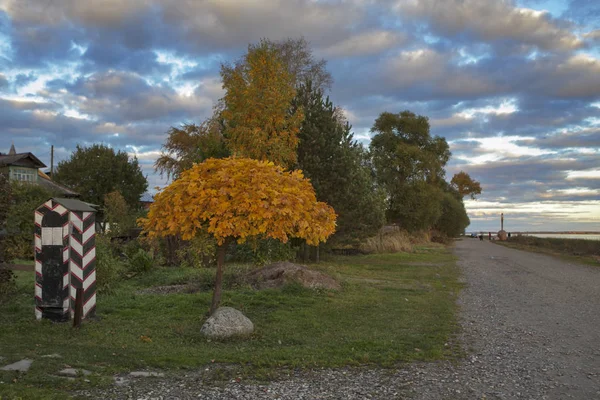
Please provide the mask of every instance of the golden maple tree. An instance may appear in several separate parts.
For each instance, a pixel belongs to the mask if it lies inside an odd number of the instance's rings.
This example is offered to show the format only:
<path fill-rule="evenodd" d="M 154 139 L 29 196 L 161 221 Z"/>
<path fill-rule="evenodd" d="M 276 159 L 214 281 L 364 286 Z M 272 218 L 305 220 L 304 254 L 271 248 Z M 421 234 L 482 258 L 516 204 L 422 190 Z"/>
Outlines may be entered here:
<path fill-rule="evenodd" d="M 221 115 L 225 123 L 225 132 L 230 150 L 234 155 L 262 160 L 268 160 L 285 167 L 290 167 L 295 164 L 297 155 L 298 135 L 303 118 L 302 110 L 291 111 L 291 103 L 295 96 L 295 77 L 290 73 L 280 57 L 279 51 L 273 43 L 264 40 L 258 45 L 250 45 L 247 54 L 234 66 L 222 66 L 221 73 L 225 95 L 222 100 L 224 108 Z"/>
<path fill-rule="evenodd" d="M 176 235 L 185 240 L 190 240 L 201 231 L 209 232 L 218 242 L 217 273 L 211 309 L 211 315 L 220 303 L 223 264 L 226 246 L 229 240 L 237 240 L 239 244 L 252 237 L 272 238 L 285 242 L 292 237 L 305 239 L 308 244 L 315 245 L 326 240 L 335 230 L 336 213 L 327 203 L 317 202 L 313 187 L 300 171 L 287 171 L 271 162 L 242 158 L 229 157 L 222 159 L 209 159 L 182 172 L 180 177 L 156 195 L 146 217 L 140 221 L 150 237 Z"/>

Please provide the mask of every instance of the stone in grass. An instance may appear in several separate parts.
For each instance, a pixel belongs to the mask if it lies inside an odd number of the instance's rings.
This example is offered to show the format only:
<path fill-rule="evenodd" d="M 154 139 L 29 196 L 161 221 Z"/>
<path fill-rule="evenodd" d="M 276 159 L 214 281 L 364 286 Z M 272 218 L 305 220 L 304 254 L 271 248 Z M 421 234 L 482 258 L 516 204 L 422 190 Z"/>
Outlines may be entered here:
<path fill-rule="evenodd" d="M 239 311 L 230 307 L 220 307 L 215 311 L 213 315 L 208 318 L 201 328 L 200 332 L 204 335 L 210 338 L 220 339 L 238 336 L 246 336 L 251 334 L 254 329 L 253 323 Z"/>
<path fill-rule="evenodd" d="M 55 353 L 51 354 L 43 355 L 40 357 L 45 358 L 62 358 L 62 356 L 61 355 L 57 353 Z"/>
<path fill-rule="evenodd" d="M 28 359 L 24 359 L 9 365 L 0 368 L 0 370 L 6 371 L 10 371 L 27 372 L 31 366 L 33 362 L 33 360 Z"/>
<path fill-rule="evenodd" d="M 92 372 L 83 369 L 67 368 L 58 372 L 58 375 L 72 377 L 76 377 L 81 375 L 86 376 L 90 375 L 91 373 Z"/>
<path fill-rule="evenodd" d="M 129 373 L 130 376 L 135 377 L 164 377 L 164 373 L 151 372 L 145 371 L 133 371 Z"/>

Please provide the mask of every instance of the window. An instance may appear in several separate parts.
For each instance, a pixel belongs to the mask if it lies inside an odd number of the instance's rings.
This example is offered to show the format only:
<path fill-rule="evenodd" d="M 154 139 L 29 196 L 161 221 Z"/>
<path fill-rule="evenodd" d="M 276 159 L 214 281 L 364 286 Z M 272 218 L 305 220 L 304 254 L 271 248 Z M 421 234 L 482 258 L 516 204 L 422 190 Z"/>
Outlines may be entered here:
<path fill-rule="evenodd" d="M 12 168 L 11 171 L 11 179 L 19 181 L 32 182 L 36 182 L 37 172 L 35 169 L 27 168 Z"/>

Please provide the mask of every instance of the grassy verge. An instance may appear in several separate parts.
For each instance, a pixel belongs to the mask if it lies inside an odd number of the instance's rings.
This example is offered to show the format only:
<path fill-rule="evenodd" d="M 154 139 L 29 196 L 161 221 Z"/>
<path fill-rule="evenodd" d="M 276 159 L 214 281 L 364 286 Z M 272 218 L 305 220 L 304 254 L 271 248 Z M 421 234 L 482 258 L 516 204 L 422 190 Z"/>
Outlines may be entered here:
<path fill-rule="evenodd" d="M 577 262 L 596 266 L 600 266 L 600 241 L 596 241 L 580 239 L 541 238 L 530 236 L 515 236 L 506 241 L 494 241 L 494 243 L 500 244 L 509 247 L 556 256 L 572 262 Z"/>
<path fill-rule="evenodd" d="M 0 397 L 4 399 L 19 396 L 26 398 L 64 398 L 68 392 L 81 387 L 110 384 L 112 374 L 142 369 L 185 369 L 220 364 L 225 372 L 233 364 L 238 372 L 256 377 L 273 375 L 281 368 L 336 367 L 350 365 L 372 365 L 389 366 L 413 360 L 431 360 L 455 356 L 455 349 L 449 343 L 457 328 L 456 299 L 460 286 L 454 257 L 443 247 L 420 248 L 417 252 L 334 258 L 317 266 L 344 282 L 340 292 L 314 291 L 291 285 L 280 290 L 254 291 L 240 282 L 235 273 L 230 274 L 228 290 L 224 291 L 223 304 L 240 309 L 255 323 L 256 332 L 249 340 L 209 341 L 198 332 L 210 302 L 210 292 L 206 290 L 191 294 L 149 295 L 135 294 L 139 290 L 150 286 L 184 283 L 194 280 L 202 281 L 210 277 L 211 270 L 159 269 L 137 278 L 122 282 L 111 294 L 100 294 L 98 298 L 98 319 L 86 322 L 80 330 L 72 330 L 69 324 L 54 324 L 47 321 L 35 322 L 33 315 L 33 273 L 17 272 L 18 292 L 11 300 L 0 305 L 0 354 L 4 364 L 26 358 L 35 360 L 30 371 L 23 375 L 0 371 Z M 72 381 L 50 376 L 66 366 L 88 369 L 96 374 L 86 382 L 82 377 Z M 239 274 L 247 267 L 238 266 L 228 269 Z M 42 358 L 57 352 L 63 358 Z"/>

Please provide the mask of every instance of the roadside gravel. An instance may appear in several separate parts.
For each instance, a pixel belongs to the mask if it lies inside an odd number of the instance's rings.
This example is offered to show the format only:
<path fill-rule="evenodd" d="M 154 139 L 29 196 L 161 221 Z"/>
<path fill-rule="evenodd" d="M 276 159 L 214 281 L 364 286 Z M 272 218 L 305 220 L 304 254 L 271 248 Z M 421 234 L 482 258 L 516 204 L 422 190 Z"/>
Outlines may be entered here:
<path fill-rule="evenodd" d="M 113 399 L 353 399 L 465 399 L 600 399 L 600 268 L 571 264 L 544 255 L 529 253 L 477 240 L 465 239 L 457 242 L 455 249 L 467 285 L 460 297 L 462 330 L 459 340 L 467 355 L 458 362 L 416 363 L 392 369 L 347 368 L 289 372 L 276 381 L 266 384 L 234 380 L 217 384 L 207 378 L 212 374 L 209 368 L 183 374 L 169 374 L 164 378 L 137 378 L 123 377 L 109 389 L 77 392 L 83 397 Z"/>

